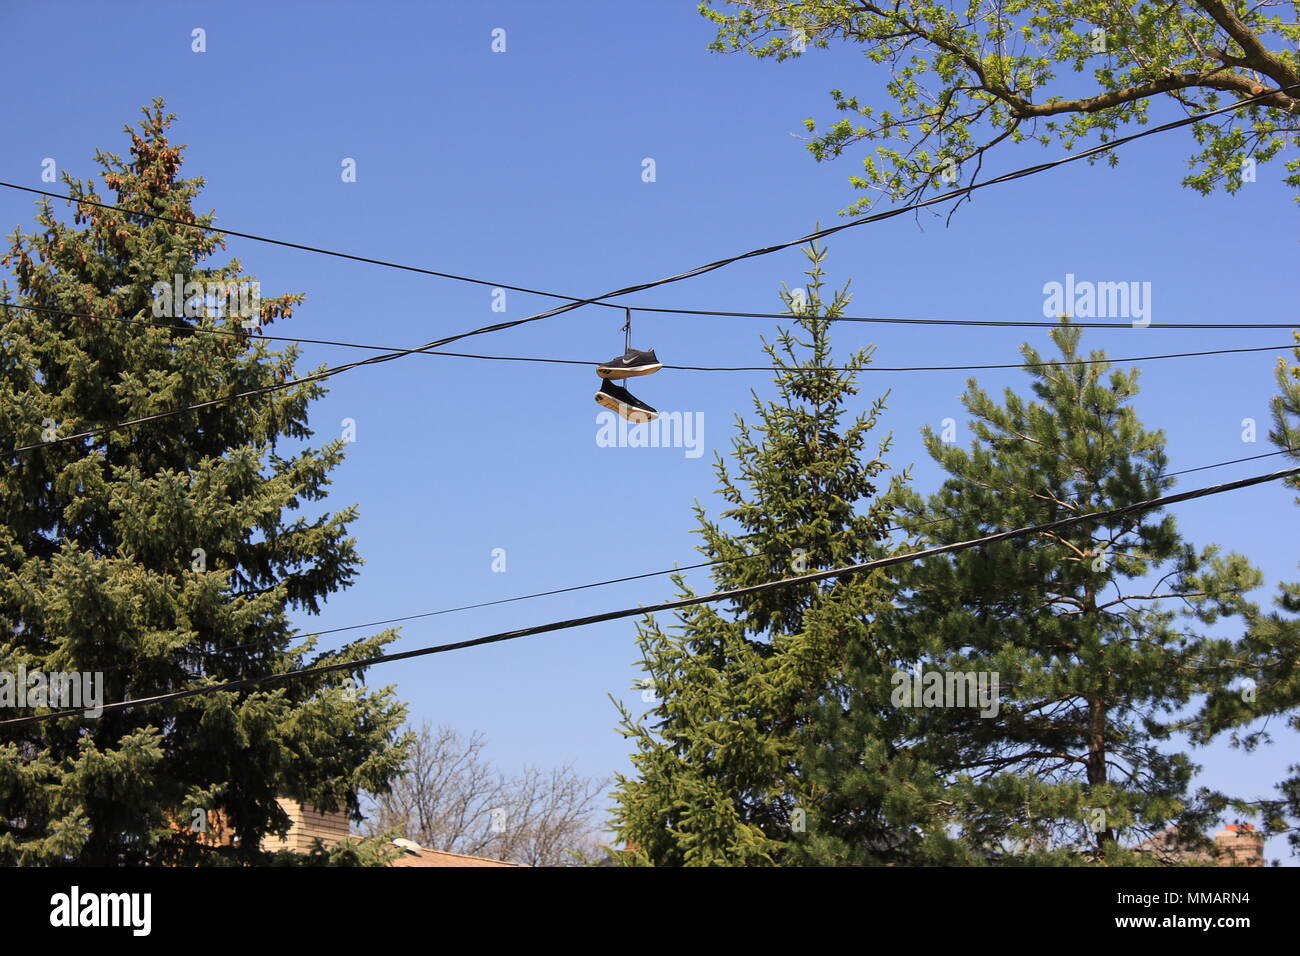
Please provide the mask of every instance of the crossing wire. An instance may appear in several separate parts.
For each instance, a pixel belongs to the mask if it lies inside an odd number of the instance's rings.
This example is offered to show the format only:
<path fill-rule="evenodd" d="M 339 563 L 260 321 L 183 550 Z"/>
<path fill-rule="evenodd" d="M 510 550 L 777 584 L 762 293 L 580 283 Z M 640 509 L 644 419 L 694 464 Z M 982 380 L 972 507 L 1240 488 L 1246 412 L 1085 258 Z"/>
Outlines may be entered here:
<path fill-rule="evenodd" d="M 900 367 L 869 365 L 858 368 L 822 366 L 811 367 L 768 366 L 696 366 L 664 364 L 661 368 L 683 371 L 714 372 L 786 372 L 797 373 L 854 372 L 909 372 L 970 371 L 1110 364 L 1296 349 L 1295 342 L 1282 345 L 1218 349 L 1118 358 L 1085 359 L 1031 363 L 1018 363 Z M 314 344 L 380 351 L 391 351 L 393 347 L 341 341 L 284 337 L 245 333 L 227 329 L 182 326 L 125 318 L 103 317 L 114 320 L 163 328 L 181 332 L 208 333 L 301 344 Z M 427 355 L 493 361 L 550 364 L 590 367 L 600 365 L 599 361 L 529 356 L 508 356 L 453 352 L 439 350 L 420 353 Z M 78 313 L 35 306 L 9 305 L 9 307 L 83 318 L 102 318 L 89 313 Z M 786 319 L 796 319 L 800 317 L 787 315 Z"/>
<path fill-rule="evenodd" d="M 877 372 L 968 371 L 1135 362 L 1165 359 L 1293 349 L 1298 346 L 1293 342 L 1284 345 L 1220 349 L 1131 357 L 1024 363 L 902 367 L 868 365 L 860 369 L 828 366 L 804 369 L 784 366 L 695 366 L 666 364 L 661 367 L 672 370 L 714 372 L 762 371 L 820 372 L 872 371 Z M 276 336 L 225 329 L 179 325 L 154 321 L 67 311 L 47 307 L 0 303 L 0 307 L 6 307 L 79 318 L 102 319 L 197 334 L 213 334 L 298 344 L 311 344 L 389 352 L 395 347 L 343 341 Z M 508 356 L 453 352 L 438 350 L 421 352 L 426 355 L 494 361 L 590 366 L 599 365 L 598 361 L 529 356 Z M 1296 328 L 1300 323 L 1254 326 L 1255 328 Z M 1224 326 L 1197 324 L 1197 328 L 1242 328 L 1246 326 Z M 775 317 L 795 320 L 802 317 L 788 314 Z M 831 321 L 832 316 L 806 316 Z M 1071 321 L 1071 327 L 1086 327 Z M 1039 323 L 1025 323 L 1030 327 L 1038 327 Z M 1051 325 L 1060 327 L 1060 322 Z"/>
<path fill-rule="evenodd" d="M 144 211 L 132 210 L 125 207 L 8 182 L 0 180 L 0 186 L 52 198 L 120 213 L 130 217 L 139 217 L 225 236 L 232 236 L 272 245 L 404 271 L 457 281 L 586 304 L 592 304 L 618 309 L 623 306 L 591 300 L 583 300 L 567 295 L 503 283 L 360 255 L 213 226 Z"/>
<path fill-rule="evenodd" d="M 838 226 L 816 231 L 805 238 L 753 251 L 691 270 L 678 276 L 592 299 L 581 299 L 563 294 L 517 286 L 366 256 L 214 226 L 124 207 L 0 180 L 1 187 L 175 225 L 336 258 L 458 281 L 565 300 L 576 306 L 592 304 L 613 308 L 625 308 L 619 304 L 600 301 L 610 298 L 700 274 L 740 260 L 777 251 L 869 222 L 878 221 L 966 195 L 986 186 L 1009 181 L 1102 153 L 1144 137 L 1194 124 L 1270 97 L 1275 94 L 1300 89 L 1299 83 L 1263 92 L 1218 108 L 1115 139 L 1084 151 L 953 190 L 935 197 L 857 219 Z M 687 310 L 659 309 L 654 311 L 694 314 L 724 314 L 691 312 Z"/>
<path fill-rule="evenodd" d="M 513 603 L 649 578 L 761 558 L 774 558 L 771 553 L 757 552 L 641 573 L 511 597 L 418 613 L 391 618 L 297 634 L 284 638 L 272 638 L 223 646 L 217 650 L 221 653 L 259 647 L 271 647 L 284 640 L 301 641 L 338 633 L 402 623 L 460 612 Z M 1283 449 L 1278 451 L 1161 474 L 1160 479 L 1291 453 L 1300 453 L 1300 449 Z M 968 515 L 957 513 L 919 522 L 909 522 L 909 526 L 891 525 L 884 529 L 886 533 L 905 531 L 959 519 Z M 126 668 L 106 668 L 104 672 L 115 672 Z M 231 597 L 241 597 L 238 592 Z"/>
<path fill-rule="evenodd" d="M 1089 149 L 946 192 L 930 198 L 859 218 L 837 226 L 815 231 L 800 239 L 758 249 L 717 261 L 677 275 L 593 298 L 583 299 L 556 293 L 497 283 L 484 279 L 432 270 L 426 268 L 213 226 L 123 207 L 0 180 L 0 187 L 8 188 L 180 226 L 353 261 L 459 281 L 566 300 L 574 306 L 596 304 L 617 308 L 625 306 L 600 301 L 705 273 L 732 263 L 782 250 L 870 222 L 880 221 L 967 195 L 987 186 L 1010 181 L 1103 153 L 1139 139 L 1191 125 L 1258 102 L 1279 93 L 1300 89 L 1297 83 L 1262 92 L 1215 109 L 1185 117 L 1103 143 Z"/>
<path fill-rule="evenodd" d="M 17 447 L 3 453 L 9 456 L 51 445 L 87 438 L 102 433 L 128 428 L 211 407 L 229 401 L 261 395 L 321 380 L 361 367 L 390 361 L 420 352 L 425 352 L 468 337 L 507 329 L 554 316 L 606 299 L 615 298 L 705 274 L 740 261 L 777 252 L 868 223 L 883 221 L 908 212 L 955 199 L 980 189 L 1032 175 L 1103 153 L 1138 139 L 1190 125 L 1251 104 L 1275 93 L 1300 88 L 1298 83 L 1279 90 L 1268 91 L 1213 110 L 1186 117 L 1101 144 L 1092 148 L 943 193 L 937 196 L 863 217 L 832 227 L 815 231 L 801 238 L 727 257 L 672 276 L 615 290 L 600 296 L 571 301 L 548 311 L 454 335 L 413 347 L 326 369 L 311 375 L 223 396 L 203 402 L 84 431 L 76 434 Z"/>
<path fill-rule="evenodd" d="M 356 672 L 373 666 L 617 620 L 734 599 L 791 585 L 813 583 L 927 558 L 964 551 L 1003 541 L 1167 506 L 1300 475 L 1300 466 L 1140 502 L 1127 506 L 1060 519 L 1040 525 L 1024 527 L 865 562 L 697 596 L 546 623 L 458 641 L 363 659 L 235 680 L 103 705 L 100 715 L 208 694 L 227 692 L 268 683 L 343 671 Z M 2 720 L 0 726 L 15 728 L 49 720 L 83 715 L 84 707 Z"/>
<path fill-rule="evenodd" d="M 259 339 L 266 341 L 333 346 L 379 351 L 397 351 L 397 346 L 368 344 L 348 341 L 269 335 L 244 330 L 175 324 L 167 322 L 93 312 L 81 312 L 0 300 L 0 307 L 69 317 L 157 327 L 179 332 Z M 894 317 L 868 317 L 835 315 L 809 316 L 827 322 L 879 323 L 909 326 L 941 326 L 1019 328 L 1057 328 L 1061 321 L 933 319 Z M 1137 329 L 1199 330 L 1203 331 L 1295 329 L 1299 322 L 1255 323 L 1163 323 L 1137 327 L 1130 322 L 1098 322 L 1080 321 L 1068 315 L 1072 326 L 1082 329 L 1132 330 Z M 801 317 L 790 313 L 738 312 L 657 308 L 637 305 L 630 310 L 636 312 L 685 314 L 694 316 L 747 317 L 789 321 Z"/>
<path fill-rule="evenodd" d="M 889 324 L 918 326 L 1025 328 L 1054 328 L 1060 323 L 1056 321 L 950 319 L 930 319 L 902 317 L 825 316 L 826 321 L 839 322 Z M 1296 323 L 1162 323 L 1136 327 L 1132 322 L 1109 322 L 1077 321 L 1072 319 L 1072 324 L 1080 328 L 1095 329 L 1160 329 L 1183 330 L 1288 329 L 1295 328 Z M 789 319 L 791 315 L 779 313 L 667 308 L 637 305 L 633 310 L 641 312 L 711 317 L 731 317 L 773 319 Z"/>

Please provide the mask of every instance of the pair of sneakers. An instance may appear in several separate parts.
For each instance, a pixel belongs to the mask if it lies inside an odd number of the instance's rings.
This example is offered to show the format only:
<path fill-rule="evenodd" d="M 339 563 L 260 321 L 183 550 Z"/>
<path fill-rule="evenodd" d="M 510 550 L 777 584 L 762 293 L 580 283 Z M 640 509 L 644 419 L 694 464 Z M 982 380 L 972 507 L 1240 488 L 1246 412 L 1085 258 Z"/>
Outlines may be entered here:
<path fill-rule="evenodd" d="M 658 412 L 650 406 L 631 395 L 626 389 L 612 381 L 651 374 L 663 368 L 653 350 L 643 351 L 628 348 L 623 355 L 597 367 L 597 374 L 604 380 L 600 389 L 595 395 L 595 401 L 604 407 L 614 411 L 630 422 L 635 423 L 651 422 L 658 417 Z"/>

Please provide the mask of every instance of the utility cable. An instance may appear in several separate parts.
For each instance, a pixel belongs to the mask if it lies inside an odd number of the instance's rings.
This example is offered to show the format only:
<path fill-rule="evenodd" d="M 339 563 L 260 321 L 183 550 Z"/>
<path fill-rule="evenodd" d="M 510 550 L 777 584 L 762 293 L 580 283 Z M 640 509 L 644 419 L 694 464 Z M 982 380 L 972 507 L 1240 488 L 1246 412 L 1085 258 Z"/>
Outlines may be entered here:
<path fill-rule="evenodd" d="M 1103 153 L 1141 138 L 1191 125 L 1263 100 L 1275 94 L 1300 89 L 1300 83 L 1262 92 L 1227 105 L 1124 136 L 1083 151 L 943 193 L 930 199 L 911 203 L 812 233 L 800 239 L 755 250 L 705 265 L 675 276 L 590 299 L 581 299 L 561 294 L 492 282 L 484 279 L 455 274 L 244 232 L 205 225 L 195 222 L 76 197 L 0 180 L 2 187 L 180 226 L 353 261 L 459 281 L 566 300 L 575 306 L 593 304 L 616 308 L 624 307 L 601 300 L 699 275 L 741 260 L 775 252 L 869 222 L 879 221 L 966 195 L 987 186 L 1010 181 Z"/>
<path fill-rule="evenodd" d="M 731 600 L 791 585 L 813 583 L 932 557 L 964 551 L 1002 541 L 1062 529 L 1090 521 L 1100 521 L 1298 476 L 1300 467 L 1293 468 L 1139 502 L 1118 508 L 1069 517 L 1039 525 L 1024 527 L 865 562 L 698 596 L 546 623 L 453 642 L 351 661 L 235 680 L 103 705 L 100 715 L 207 694 L 226 692 L 278 681 L 343 671 L 356 672 L 373 666 L 621 619 Z M 0 721 L 0 727 L 17 727 L 70 716 L 84 716 L 80 707 Z"/>
<path fill-rule="evenodd" d="M 166 321 L 134 318 L 91 312 L 79 312 L 48 307 L 0 301 L 0 307 L 78 318 L 150 326 L 181 332 L 259 339 L 267 341 L 334 346 L 381 351 L 397 351 L 398 347 L 345 341 L 269 335 L 243 330 L 174 324 Z M 1058 328 L 1061 321 L 934 319 L 895 317 L 861 317 L 837 315 L 809 317 L 830 322 L 882 323 L 910 326 L 939 326 L 1021 328 Z M 1272 323 L 1163 323 L 1136 327 L 1130 322 L 1087 322 L 1070 318 L 1070 326 L 1082 329 L 1144 329 L 1197 330 L 1201 331 L 1295 329 L 1300 325 L 1300 321 Z M 636 306 L 624 311 L 684 314 L 693 316 L 746 317 L 779 320 L 796 320 L 802 317 L 787 313 L 734 312 L 711 310 L 670 309 Z"/>
<path fill-rule="evenodd" d="M 204 402 L 85 431 L 62 438 L 20 446 L 3 453 L 8 456 L 48 445 L 90 437 L 103 432 L 127 428 L 209 407 L 229 401 L 259 395 L 325 379 L 359 367 L 389 361 L 442 346 L 467 337 L 511 328 L 571 311 L 576 308 L 705 274 L 743 260 L 769 254 L 816 240 L 865 223 L 877 222 L 966 195 L 979 189 L 1031 175 L 1108 151 L 1132 141 L 1199 122 L 1214 116 L 1249 105 L 1275 93 L 1300 88 L 1299 83 L 1237 101 L 1231 104 L 1122 137 L 1081 152 L 1025 168 L 935 196 L 814 232 L 797 239 L 721 259 L 672 276 L 615 290 L 589 299 L 575 300 L 551 310 L 508 322 L 499 323 L 409 348 L 326 369 L 305 377 L 226 395 Z M 40 192 L 32 189 L 0 181 L 0 185 Z"/>
<path fill-rule="evenodd" d="M 1126 357 L 1113 357 L 1030 363 L 1026 362 L 974 365 L 920 366 L 905 367 L 866 365 L 860 368 L 835 367 L 739 366 L 705 366 L 663 365 L 670 370 L 709 372 L 788 372 L 793 374 L 860 372 L 900 373 L 905 372 L 975 371 L 1027 368 L 1082 366 L 1101 364 L 1110 365 L 1169 359 L 1288 350 L 1296 348 L 1295 342 L 1282 345 L 1223 349 Z M 217 404 L 223 399 L 216 399 L 174 410 L 94 429 L 86 429 L 71 435 L 21 446 L 10 450 L 11 455 L 47 446 L 94 436 L 99 433 L 125 428 Z M 492 361 L 591 366 L 600 362 L 539 357 L 486 355 L 424 349 L 421 354 Z M 325 340 L 288 339 L 259 335 L 250 337 L 385 351 L 386 347 Z M 284 387 L 285 382 L 244 393 L 248 394 Z M 235 335 L 241 333 L 224 330 L 187 329 L 194 332 L 212 331 Z M 63 311 L 17 306 L 42 311 Z M 188 327 L 165 326 L 180 331 Z M 311 381 L 311 376 L 294 382 Z M 0 303 L 0 309 L 8 304 Z"/>
<path fill-rule="evenodd" d="M 129 217 L 141 217 L 154 221 L 177 225 L 223 236 L 232 236 L 272 245 L 304 251 L 311 253 L 457 281 L 569 301 L 615 308 L 623 308 L 617 304 L 586 300 L 562 294 L 503 283 L 360 255 L 213 226 L 148 212 L 135 210 L 86 198 L 81 198 L 0 180 L 0 186 L 52 198 L 120 213 Z"/>

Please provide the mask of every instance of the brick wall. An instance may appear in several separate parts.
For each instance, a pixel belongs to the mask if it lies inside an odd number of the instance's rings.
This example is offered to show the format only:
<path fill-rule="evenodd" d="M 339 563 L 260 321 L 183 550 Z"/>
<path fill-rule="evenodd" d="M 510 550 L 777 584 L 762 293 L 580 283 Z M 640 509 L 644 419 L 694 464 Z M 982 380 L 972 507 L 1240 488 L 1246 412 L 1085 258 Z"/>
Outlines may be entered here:
<path fill-rule="evenodd" d="M 349 824 L 344 810 L 323 814 L 290 800 L 280 798 L 278 802 L 290 818 L 291 826 L 285 838 L 281 839 L 272 835 L 265 838 L 262 849 L 272 852 L 287 849 L 299 852 L 309 852 L 317 838 L 321 839 L 327 848 L 349 835 Z"/>

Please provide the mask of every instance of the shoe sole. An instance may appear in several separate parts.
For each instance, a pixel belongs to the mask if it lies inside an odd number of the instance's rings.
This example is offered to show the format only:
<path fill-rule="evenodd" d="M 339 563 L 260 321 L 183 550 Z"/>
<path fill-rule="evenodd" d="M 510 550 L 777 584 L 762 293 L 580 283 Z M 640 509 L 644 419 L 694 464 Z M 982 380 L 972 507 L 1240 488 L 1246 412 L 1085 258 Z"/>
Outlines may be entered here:
<path fill-rule="evenodd" d="M 595 396 L 597 403 L 610 410 L 615 412 L 625 419 L 632 423 L 637 424 L 653 421 L 658 417 L 658 413 L 654 411 L 647 411 L 623 404 L 603 393 L 598 392 Z"/>
<path fill-rule="evenodd" d="M 599 377 L 609 380 L 616 380 L 649 375 L 663 368 L 662 364 L 647 365 L 628 368 L 619 368 L 611 366 L 601 366 L 596 369 Z"/>

